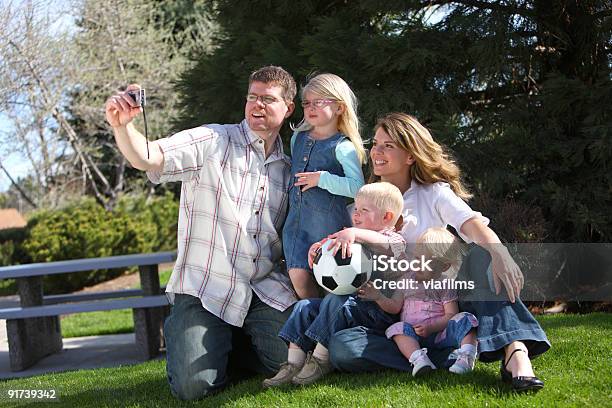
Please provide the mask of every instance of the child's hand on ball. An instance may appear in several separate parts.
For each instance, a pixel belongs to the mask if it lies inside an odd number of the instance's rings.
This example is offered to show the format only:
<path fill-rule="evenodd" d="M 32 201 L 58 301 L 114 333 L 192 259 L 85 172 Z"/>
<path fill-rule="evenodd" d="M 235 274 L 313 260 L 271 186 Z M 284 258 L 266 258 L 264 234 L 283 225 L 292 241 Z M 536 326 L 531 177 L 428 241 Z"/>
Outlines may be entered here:
<path fill-rule="evenodd" d="M 376 288 L 374 286 L 372 282 L 368 280 L 357 292 L 358 297 L 362 299 L 372 301 L 376 301 L 382 298 L 382 293 Z"/>
<path fill-rule="evenodd" d="M 308 261 L 310 269 L 314 268 L 313 267 L 314 258 L 316 257 L 317 252 L 323 245 L 326 241 L 328 239 L 324 239 L 324 240 L 312 244 L 308 252 Z"/>
<path fill-rule="evenodd" d="M 330 248 L 333 248 L 333 254 L 334 256 L 341 248 L 342 252 L 342 258 L 346 258 L 352 256 L 350 246 L 355 242 L 356 236 L 355 232 L 353 228 L 346 228 L 342 230 L 328 236 L 328 238 L 333 241 L 330 245 Z"/>

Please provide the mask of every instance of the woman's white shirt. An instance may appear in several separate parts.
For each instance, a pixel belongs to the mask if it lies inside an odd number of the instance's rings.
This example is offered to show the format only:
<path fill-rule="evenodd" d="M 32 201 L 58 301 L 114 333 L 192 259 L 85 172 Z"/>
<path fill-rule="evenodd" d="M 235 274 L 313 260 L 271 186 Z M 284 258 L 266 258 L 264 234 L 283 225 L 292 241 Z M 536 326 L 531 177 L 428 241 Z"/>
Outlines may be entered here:
<path fill-rule="evenodd" d="M 464 222 L 472 218 L 478 218 L 484 225 L 489 225 L 489 220 L 480 213 L 472 210 L 467 203 L 460 198 L 453 192 L 448 183 L 439 182 L 432 184 L 419 184 L 413 180 L 409 189 L 404 193 L 403 223 L 400 233 L 405 239 L 407 243 L 415 243 L 418 238 L 427 228 L 452 226 L 466 242 L 471 243 L 470 239 L 461 233 L 461 227 Z"/>

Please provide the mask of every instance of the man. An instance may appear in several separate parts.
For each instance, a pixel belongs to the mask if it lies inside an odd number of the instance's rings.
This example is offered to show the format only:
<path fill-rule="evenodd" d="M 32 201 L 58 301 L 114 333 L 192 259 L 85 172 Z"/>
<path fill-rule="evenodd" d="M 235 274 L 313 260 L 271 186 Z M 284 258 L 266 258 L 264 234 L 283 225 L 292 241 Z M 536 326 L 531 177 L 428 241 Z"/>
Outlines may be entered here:
<path fill-rule="evenodd" d="M 277 335 L 290 312 L 290 307 L 296 300 L 287 275 L 278 268 L 282 252 L 280 237 L 287 209 L 286 187 L 290 180 L 290 162 L 283 152 L 279 131 L 283 123 L 293 112 L 296 87 L 294 79 L 282 67 L 268 66 L 251 73 L 245 107 L 245 119 L 240 124 L 222 125 L 207 125 L 183 131 L 166 138 L 150 143 L 148 157 L 145 137 L 130 122 L 142 111 L 124 91 L 116 94 L 106 102 L 106 117 L 113 130 L 120 151 L 134 167 L 145 171 L 152 182 L 182 181 L 179 215 L 177 260 L 166 291 L 173 308 L 164 325 L 167 354 L 167 374 L 172 393 L 178 398 L 188 400 L 200 398 L 223 387 L 227 382 L 228 359 L 232 350 L 232 336 L 238 326 L 250 338 L 254 352 L 243 359 L 248 367 L 262 373 L 275 373 L 287 355 L 287 346 Z M 138 89 L 134 84 L 127 90 Z"/>

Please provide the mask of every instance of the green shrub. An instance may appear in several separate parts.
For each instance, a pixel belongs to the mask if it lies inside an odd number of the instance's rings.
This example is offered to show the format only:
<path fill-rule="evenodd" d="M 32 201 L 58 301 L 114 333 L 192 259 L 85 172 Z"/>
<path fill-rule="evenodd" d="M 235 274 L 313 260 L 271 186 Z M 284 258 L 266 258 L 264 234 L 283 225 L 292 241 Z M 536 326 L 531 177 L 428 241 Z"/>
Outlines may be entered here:
<path fill-rule="evenodd" d="M 48 262 L 73 259 L 92 258 L 140 253 L 146 253 L 174 249 L 176 244 L 176 225 L 178 206 L 168 195 L 147 201 L 143 198 L 127 197 L 121 199 L 115 210 L 108 211 L 91 199 L 84 199 L 59 210 L 45 210 L 37 212 L 30 218 L 27 228 L 27 237 L 23 243 L 23 250 L 27 258 L 34 262 Z M 45 277 L 45 293 L 56 293 L 71 292 L 86 286 L 110 279 L 121 274 L 123 270 L 99 270 Z"/>
<path fill-rule="evenodd" d="M 8 266 L 23 263 L 27 263 L 28 259 L 22 249 L 22 243 L 26 236 L 26 228 L 16 228 L 10 229 L 0 230 L 0 266 Z"/>
<path fill-rule="evenodd" d="M 12 259 L 14 251 L 15 246 L 13 241 L 7 241 L 5 242 L 0 242 L 0 266 L 7 266 L 12 265 Z M 16 281 L 13 279 L 0 279 L 0 296 L 13 295 L 16 291 Z"/>
<path fill-rule="evenodd" d="M 12 264 L 11 259 L 12 261 L 14 249 L 15 246 L 13 241 L 8 241 L 6 242 L 0 242 L 0 266 L 8 266 Z"/>
<path fill-rule="evenodd" d="M 146 199 L 141 196 L 126 196 L 120 199 L 114 211 L 130 214 L 135 219 L 144 224 L 148 224 L 155 228 L 155 232 L 152 244 L 155 251 L 166 251 L 175 250 L 177 245 L 177 235 L 178 203 L 172 193 L 168 192 L 163 196 Z"/>
<path fill-rule="evenodd" d="M 14 265 L 28 262 L 27 258 L 22 249 L 22 243 L 26 235 L 26 228 L 16 228 L 14 229 L 10 229 L 0 230 L 0 267 Z M 16 281 L 13 279 L 2 279 L 0 282 L 0 296 L 13 295 L 17 292 Z"/>

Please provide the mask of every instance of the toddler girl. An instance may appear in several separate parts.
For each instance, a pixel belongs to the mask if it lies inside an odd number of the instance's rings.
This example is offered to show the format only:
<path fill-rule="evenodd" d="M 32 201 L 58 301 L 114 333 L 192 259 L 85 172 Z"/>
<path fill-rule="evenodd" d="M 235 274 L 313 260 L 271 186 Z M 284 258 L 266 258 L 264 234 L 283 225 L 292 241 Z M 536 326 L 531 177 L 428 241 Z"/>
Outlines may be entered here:
<path fill-rule="evenodd" d="M 457 293 L 452 289 L 435 289 L 435 284 L 445 283 L 448 288 L 457 274 L 461 264 L 463 253 L 460 242 L 446 228 L 428 228 L 418 239 L 414 255 L 432 261 L 422 270 L 408 273 L 405 278 L 414 281 L 416 289 L 409 289 L 397 292 L 390 301 L 381 305 L 389 305 L 384 310 L 389 313 L 396 313 L 401 309 L 400 322 L 391 325 L 386 331 L 386 336 L 393 339 L 402 353 L 413 366 L 412 376 L 422 375 L 436 368 L 427 355 L 427 348 L 442 349 L 450 347 L 456 348 L 449 358 L 455 361 L 448 370 L 459 375 L 473 370 L 477 350 L 476 329 L 478 322 L 475 316 L 470 313 L 458 312 Z M 361 291 L 361 297 L 374 300 L 385 297 L 369 283 Z"/>

